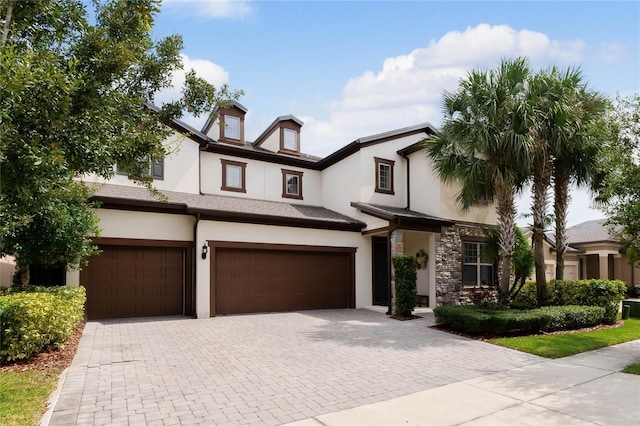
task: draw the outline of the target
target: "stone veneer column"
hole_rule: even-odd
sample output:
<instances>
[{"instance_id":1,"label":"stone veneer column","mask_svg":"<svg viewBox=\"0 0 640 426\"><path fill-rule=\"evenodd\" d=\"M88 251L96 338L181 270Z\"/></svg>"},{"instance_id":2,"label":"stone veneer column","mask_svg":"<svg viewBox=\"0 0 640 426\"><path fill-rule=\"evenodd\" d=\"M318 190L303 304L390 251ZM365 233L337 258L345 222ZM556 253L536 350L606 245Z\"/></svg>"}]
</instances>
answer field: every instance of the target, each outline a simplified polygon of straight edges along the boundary
<instances>
[{"instance_id":1,"label":"stone veneer column","mask_svg":"<svg viewBox=\"0 0 640 426\"><path fill-rule=\"evenodd\" d=\"M400 254L404 254L403 230L397 229L392 232L390 237L391 249L391 257ZM395 314L397 310L396 306L395 287L395 271L393 267L393 262L389 265L391 269L391 295L393 303L392 304L392 314Z\"/></svg>"}]
</instances>

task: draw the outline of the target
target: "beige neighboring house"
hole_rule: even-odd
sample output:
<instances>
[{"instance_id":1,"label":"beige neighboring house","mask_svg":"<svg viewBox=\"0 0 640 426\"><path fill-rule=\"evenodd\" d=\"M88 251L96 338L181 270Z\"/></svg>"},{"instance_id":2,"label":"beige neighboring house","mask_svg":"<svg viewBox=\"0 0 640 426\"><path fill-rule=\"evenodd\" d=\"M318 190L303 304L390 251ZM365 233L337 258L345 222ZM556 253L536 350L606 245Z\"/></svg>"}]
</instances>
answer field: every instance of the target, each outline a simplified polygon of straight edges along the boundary
<instances>
[{"instance_id":1,"label":"beige neighboring house","mask_svg":"<svg viewBox=\"0 0 640 426\"><path fill-rule=\"evenodd\" d=\"M103 253L90 259L82 271L66 272L66 284L87 286L87 313L88 319L165 315L183 315L204 318L225 314L335 308L354 308L390 304L391 255L404 253L425 260L417 272L419 300L426 306L467 303L472 289L493 284L494 265L483 263L483 227L497 224L494 203L482 201L464 213L456 203L457 188L440 182L422 148L421 141L435 134L434 126L424 123L358 139L323 158L304 154L303 122L291 115L277 117L254 142L245 139L246 107L236 102L197 130L180 121L172 122L173 135L165 142L174 149L172 155L149 167L155 186L167 198L161 201L130 181L121 169L108 182L91 175L83 179L93 188L102 235L94 240Z\"/></svg>"},{"instance_id":2,"label":"beige neighboring house","mask_svg":"<svg viewBox=\"0 0 640 426\"><path fill-rule=\"evenodd\" d=\"M618 241L615 230L611 231L605 224L605 219L587 221L571 227L567 228L567 239L568 247L565 257L565 269L564 278L568 280L597 278L606 279L616 279L624 281L628 286L636 286L640 281L640 268L632 266L629 262L629 258ZM556 267L556 250L554 233L546 233L544 238L546 276L546 280L555 279ZM531 243L532 234L531 230L525 229L525 235Z\"/></svg>"}]
</instances>

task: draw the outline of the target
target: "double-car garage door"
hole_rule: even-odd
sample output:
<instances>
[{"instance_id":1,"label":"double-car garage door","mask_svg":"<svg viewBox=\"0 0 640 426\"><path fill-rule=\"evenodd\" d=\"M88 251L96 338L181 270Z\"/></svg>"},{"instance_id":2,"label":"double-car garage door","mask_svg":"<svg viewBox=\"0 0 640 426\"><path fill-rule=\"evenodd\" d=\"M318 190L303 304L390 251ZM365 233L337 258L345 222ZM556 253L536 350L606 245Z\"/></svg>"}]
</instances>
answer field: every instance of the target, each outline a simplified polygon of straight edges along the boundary
<instances>
[{"instance_id":1,"label":"double-car garage door","mask_svg":"<svg viewBox=\"0 0 640 426\"><path fill-rule=\"evenodd\" d=\"M355 249L328 247L209 242L211 247L210 262L210 310L212 315L320 309L347 308L355 306ZM174 315L191 315L193 303L191 285L192 243L184 242L122 241L102 239L106 244L98 243L102 253L89 259L81 274L81 281L87 288L87 319L98 319Z\"/></svg>"},{"instance_id":2,"label":"double-car garage door","mask_svg":"<svg viewBox=\"0 0 640 426\"><path fill-rule=\"evenodd\" d=\"M349 308L354 306L354 249L325 247L209 242L212 247L211 280L211 310L213 314L228 314L262 312L274 312L317 309Z\"/></svg>"}]
</instances>

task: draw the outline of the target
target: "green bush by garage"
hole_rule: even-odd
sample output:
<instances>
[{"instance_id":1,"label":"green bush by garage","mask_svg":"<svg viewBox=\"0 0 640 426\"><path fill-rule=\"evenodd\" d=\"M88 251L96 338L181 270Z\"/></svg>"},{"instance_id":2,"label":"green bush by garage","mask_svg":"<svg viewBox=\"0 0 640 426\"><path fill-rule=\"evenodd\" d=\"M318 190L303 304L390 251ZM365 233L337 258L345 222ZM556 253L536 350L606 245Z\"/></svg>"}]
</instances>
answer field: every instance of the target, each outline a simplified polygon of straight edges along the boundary
<instances>
[{"instance_id":1,"label":"green bush by garage","mask_svg":"<svg viewBox=\"0 0 640 426\"><path fill-rule=\"evenodd\" d=\"M0 360L4 362L28 358L42 351L49 346L59 347L70 337L74 329L84 318L84 306L86 299L85 287L31 287L25 292L6 292L0 296Z\"/></svg>"}]
</instances>

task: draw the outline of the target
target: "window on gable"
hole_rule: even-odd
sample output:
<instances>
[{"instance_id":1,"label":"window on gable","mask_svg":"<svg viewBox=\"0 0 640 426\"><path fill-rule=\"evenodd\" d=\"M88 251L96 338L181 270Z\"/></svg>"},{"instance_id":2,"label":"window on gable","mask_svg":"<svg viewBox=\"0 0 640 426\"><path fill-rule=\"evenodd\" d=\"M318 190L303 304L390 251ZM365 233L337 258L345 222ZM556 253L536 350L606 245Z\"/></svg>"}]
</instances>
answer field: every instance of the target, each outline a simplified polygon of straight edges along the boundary
<instances>
[{"instance_id":1,"label":"window on gable","mask_svg":"<svg viewBox=\"0 0 640 426\"><path fill-rule=\"evenodd\" d=\"M152 179L157 180L164 180L164 158L160 158L162 159L152 161L149 168L145 168L145 172L151 175ZM128 176L130 174L121 166L116 164L116 175Z\"/></svg>"},{"instance_id":2,"label":"window on gable","mask_svg":"<svg viewBox=\"0 0 640 426\"><path fill-rule=\"evenodd\" d=\"M283 183L283 190L282 197L285 198L303 199L302 186L302 178L303 172L282 169Z\"/></svg>"},{"instance_id":3,"label":"window on gable","mask_svg":"<svg viewBox=\"0 0 640 426\"><path fill-rule=\"evenodd\" d=\"M282 141L282 149L288 151L299 152L299 147L298 132L294 130L286 128L283 128Z\"/></svg>"},{"instance_id":4,"label":"window on gable","mask_svg":"<svg viewBox=\"0 0 640 426\"><path fill-rule=\"evenodd\" d=\"M490 256L487 243L479 242L465 241L463 244L463 285L467 287L494 286L494 267L493 260Z\"/></svg>"},{"instance_id":5,"label":"window on gable","mask_svg":"<svg viewBox=\"0 0 640 426\"><path fill-rule=\"evenodd\" d=\"M222 167L222 183L221 190L239 192L246 192L246 163L245 163L221 159Z\"/></svg>"},{"instance_id":6,"label":"window on gable","mask_svg":"<svg viewBox=\"0 0 640 426\"><path fill-rule=\"evenodd\" d=\"M241 118L229 115L224 115L224 137L231 139L240 140L240 119Z\"/></svg>"},{"instance_id":7,"label":"window on gable","mask_svg":"<svg viewBox=\"0 0 640 426\"><path fill-rule=\"evenodd\" d=\"M394 195L394 180L393 175L394 161L392 160L380 159L382 158L375 158L376 178L376 187L375 191L381 193L389 194Z\"/></svg>"},{"instance_id":8,"label":"window on gable","mask_svg":"<svg viewBox=\"0 0 640 426\"><path fill-rule=\"evenodd\" d=\"M478 204L488 204L493 202L493 196L488 185L483 183L477 186L474 201Z\"/></svg>"}]
</instances>

